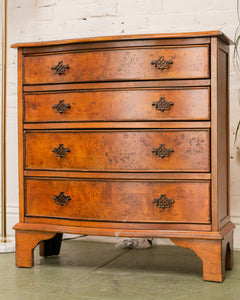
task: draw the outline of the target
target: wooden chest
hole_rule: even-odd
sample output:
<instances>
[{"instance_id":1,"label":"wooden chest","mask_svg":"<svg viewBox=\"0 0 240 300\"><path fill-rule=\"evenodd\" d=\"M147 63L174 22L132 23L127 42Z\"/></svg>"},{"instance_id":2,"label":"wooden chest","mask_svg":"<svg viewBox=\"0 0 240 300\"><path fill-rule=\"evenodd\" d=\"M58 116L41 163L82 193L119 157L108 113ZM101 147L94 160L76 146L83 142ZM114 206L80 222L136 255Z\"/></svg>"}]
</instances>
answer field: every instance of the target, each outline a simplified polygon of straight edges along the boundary
<instances>
[{"instance_id":1,"label":"wooden chest","mask_svg":"<svg viewBox=\"0 0 240 300\"><path fill-rule=\"evenodd\" d=\"M233 226L228 215L228 47L230 40L220 32L202 32L197 33L121 36L19 44L12 45L18 48L19 168L20 222L15 225L16 235L16 266L30 268L33 264L33 248L40 242L41 255L59 254L58 246L63 233L136 237L154 237L169 238L177 245L190 248L203 260L203 280L223 281L225 268L232 268Z\"/></svg>"}]
</instances>

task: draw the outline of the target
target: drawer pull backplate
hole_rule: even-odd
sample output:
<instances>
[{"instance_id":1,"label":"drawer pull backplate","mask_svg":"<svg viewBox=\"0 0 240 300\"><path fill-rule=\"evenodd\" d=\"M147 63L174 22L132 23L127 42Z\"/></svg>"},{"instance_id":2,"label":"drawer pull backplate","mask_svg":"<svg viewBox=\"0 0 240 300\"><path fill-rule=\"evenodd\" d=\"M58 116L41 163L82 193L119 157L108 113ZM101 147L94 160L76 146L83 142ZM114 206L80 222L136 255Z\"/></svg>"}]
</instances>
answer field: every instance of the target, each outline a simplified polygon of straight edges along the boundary
<instances>
[{"instance_id":1,"label":"drawer pull backplate","mask_svg":"<svg viewBox=\"0 0 240 300\"><path fill-rule=\"evenodd\" d=\"M59 146L58 147L54 147L52 150L52 152L54 152L56 157L61 157L61 158L65 157L66 153L71 151L69 150L71 149L64 147L64 145L63 144L59 144Z\"/></svg>"},{"instance_id":2,"label":"drawer pull backplate","mask_svg":"<svg viewBox=\"0 0 240 300\"><path fill-rule=\"evenodd\" d=\"M69 66L68 64L66 65L63 64L63 61L59 61L58 64L52 67L51 66L51 70L55 73L53 74L57 74L62 75L68 68L69 70Z\"/></svg>"},{"instance_id":3,"label":"drawer pull backplate","mask_svg":"<svg viewBox=\"0 0 240 300\"><path fill-rule=\"evenodd\" d=\"M170 60L167 60L163 57L165 56L160 56L158 60L153 60L152 59L151 64L155 66L155 68L160 69L162 72L164 69L168 69L170 64L173 64L173 62L170 58Z\"/></svg>"},{"instance_id":4,"label":"drawer pull backplate","mask_svg":"<svg viewBox=\"0 0 240 300\"><path fill-rule=\"evenodd\" d=\"M155 106L155 109L158 110L162 111L163 113L166 110L168 110L175 104L171 101L166 101L165 97L159 97L161 98L157 101L154 101L152 104L152 106Z\"/></svg>"},{"instance_id":5,"label":"drawer pull backplate","mask_svg":"<svg viewBox=\"0 0 240 300\"><path fill-rule=\"evenodd\" d=\"M55 202L57 205L61 205L62 206L67 204L67 202L71 200L71 197L70 196L66 196L64 192L60 192L60 194L58 195L54 195L53 200L55 200Z\"/></svg>"},{"instance_id":6,"label":"drawer pull backplate","mask_svg":"<svg viewBox=\"0 0 240 300\"><path fill-rule=\"evenodd\" d=\"M170 152L174 152L174 149L172 148L167 148L166 149L165 144L160 144L158 148L153 148L152 151L155 155L162 158L167 157L169 157L170 153Z\"/></svg>"},{"instance_id":7,"label":"drawer pull backplate","mask_svg":"<svg viewBox=\"0 0 240 300\"><path fill-rule=\"evenodd\" d=\"M59 100L59 103L58 104L54 104L52 107L56 113L60 113L61 114L65 112L66 112L66 110L71 108L71 105L67 103L64 103L64 100Z\"/></svg>"},{"instance_id":8,"label":"drawer pull backplate","mask_svg":"<svg viewBox=\"0 0 240 300\"><path fill-rule=\"evenodd\" d=\"M165 194L161 194L159 198L155 198L153 201L153 204L156 204L156 206L164 210L166 208L171 208L172 206L172 205L176 202L172 199L167 198Z\"/></svg>"}]
</instances>

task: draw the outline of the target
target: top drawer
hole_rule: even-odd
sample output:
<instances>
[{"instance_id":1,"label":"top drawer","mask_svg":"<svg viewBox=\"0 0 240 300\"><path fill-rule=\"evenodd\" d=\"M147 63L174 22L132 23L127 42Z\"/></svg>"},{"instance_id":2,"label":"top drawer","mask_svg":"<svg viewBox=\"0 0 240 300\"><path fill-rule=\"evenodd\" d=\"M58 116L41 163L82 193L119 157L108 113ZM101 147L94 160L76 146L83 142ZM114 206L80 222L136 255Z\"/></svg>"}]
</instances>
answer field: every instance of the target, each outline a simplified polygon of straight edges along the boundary
<instances>
[{"instance_id":1,"label":"top drawer","mask_svg":"<svg viewBox=\"0 0 240 300\"><path fill-rule=\"evenodd\" d=\"M141 48L106 50L100 50L76 52L39 55L30 55L24 57L24 70L23 75L25 84L63 83L66 82L86 82L128 80L143 80L166 79L180 79L209 78L209 49L208 45L193 45L195 46L177 47L162 47L147 49Z\"/></svg>"}]
</instances>

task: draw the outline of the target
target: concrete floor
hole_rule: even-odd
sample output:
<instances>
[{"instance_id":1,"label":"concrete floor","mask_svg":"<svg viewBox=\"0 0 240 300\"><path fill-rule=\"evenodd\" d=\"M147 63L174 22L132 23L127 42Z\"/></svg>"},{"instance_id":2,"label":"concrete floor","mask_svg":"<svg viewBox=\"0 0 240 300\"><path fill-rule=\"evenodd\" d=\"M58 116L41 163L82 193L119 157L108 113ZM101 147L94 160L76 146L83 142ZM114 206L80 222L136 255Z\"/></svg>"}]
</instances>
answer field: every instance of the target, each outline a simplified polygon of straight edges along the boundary
<instances>
[{"instance_id":1,"label":"concrete floor","mask_svg":"<svg viewBox=\"0 0 240 300\"><path fill-rule=\"evenodd\" d=\"M35 249L35 266L31 269L15 268L15 254L0 254L0 299L7 300L15 299L24 300L50 300L54 299L61 300L77 299L88 300L92 299L113 300L117 299L126 300L153 300L192 299L211 300L215 299L240 300L240 251L234 251L234 270L226 272L226 280L222 283L203 282L202 277L202 265L200 260L191 250L173 246L157 246L144 250L136 250L116 249L114 244L108 243L83 241L79 240L65 240L62 245L61 255L57 257L45 258L40 258L38 254L38 248Z\"/></svg>"}]
</instances>

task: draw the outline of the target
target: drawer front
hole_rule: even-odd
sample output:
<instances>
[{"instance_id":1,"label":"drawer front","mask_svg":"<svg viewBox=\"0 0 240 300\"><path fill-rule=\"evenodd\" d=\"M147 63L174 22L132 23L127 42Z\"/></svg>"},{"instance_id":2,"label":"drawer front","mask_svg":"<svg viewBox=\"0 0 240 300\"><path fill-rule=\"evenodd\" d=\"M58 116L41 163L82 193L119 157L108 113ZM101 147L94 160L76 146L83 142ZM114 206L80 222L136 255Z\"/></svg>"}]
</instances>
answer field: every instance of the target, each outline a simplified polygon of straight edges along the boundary
<instances>
[{"instance_id":1,"label":"drawer front","mask_svg":"<svg viewBox=\"0 0 240 300\"><path fill-rule=\"evenodd\" d=\"M25 122L55 122L84 121L136 121L147 120L151 121L172 120L209 120L210 116L210 92L209 88L187 88L183 89L169 89L147 90L99 91L56 93L45 93L27 94L24 96L25 116Z\"/></svg>"},{"instance_id":2,"label":"drawer front","mask_svg":"<svg viewBox=\"0 0 240 300\"><path fill-rule=\"evenodd\" d=\"M91 130L81 131L41 131L35 132L27 131L25 134L25 169L47 169L97 171L165 171L208 172L210 167L209 144L209 129L201 130L143 130L95 131Z\"/></svg>"},{"instance_id":3,"label":"drawer front","mask_svg":"<svg viewBox=\"0 0 240 300\"><path fill-rule=\"evenodd\" d=\"M123 222L157 222L210 223L210 183L207 181L203 182L171 181L127 181L108 181L64 180L26 179L25 212L25 216L48 217L64 218L68 219L110 221Z\"/></svg>"},{"instance_id":4,"label":"drawer front","mask_svg":"<svg viewBox=\"0 0 240 300\"><path fill-rule=\"evenodd\" d=\"M147 49L128 49L93 51L88 51L72 53L40 55L32 55L24 57L24 84L34 84L51 83L100 81L123 80L141 80L174 78L178 79L195 78L209 78L209 49L208 45L202 45L198 46L179 47L166 47Z\"/></svg>"}]
</instances>

